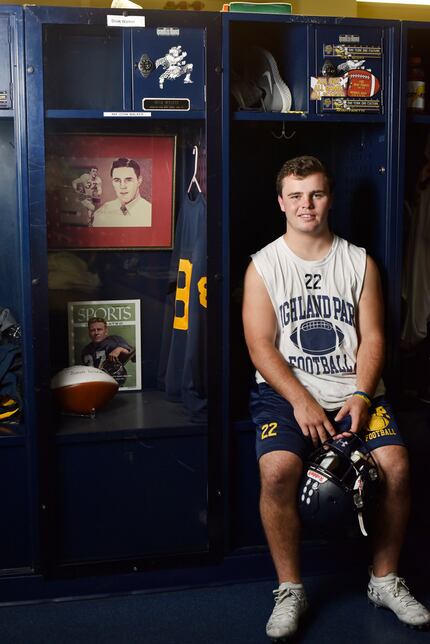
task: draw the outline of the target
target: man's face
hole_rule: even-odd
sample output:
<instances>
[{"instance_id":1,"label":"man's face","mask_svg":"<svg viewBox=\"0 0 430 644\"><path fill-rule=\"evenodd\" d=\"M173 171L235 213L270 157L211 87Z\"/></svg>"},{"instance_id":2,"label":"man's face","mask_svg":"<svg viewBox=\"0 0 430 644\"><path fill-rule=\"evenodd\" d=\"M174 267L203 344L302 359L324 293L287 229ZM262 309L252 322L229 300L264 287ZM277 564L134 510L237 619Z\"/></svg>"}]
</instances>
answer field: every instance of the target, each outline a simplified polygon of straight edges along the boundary
<instances>
[{"instance_id":1,"label":"man's face","mask_svg":"<svg viewBox=\"0 0 430 644\"><path fill-rule=\"evenodd\" d=\"M89 334L90 338L93 343L97 344L106 338L108 334L107 330L107 326L102 322L94 322L89 325Z\"/></svg>"},{"instance_id":2,"label":"man's face","mask_svg":"<svg viewBox=\"0 0 430 644\"><path fill-rule=\"evenodd\" d=\"M143 178L137 176L134 169L129 167L121 167L119 168L114 168L112 175L112 180L113 186L119 200L124 204L131 202L138 195L140 186Z\"/></svg>"},{"instance_id":3,"label":"man's face","mask_svg":"<svg viewBox=\"0 0 430 644\"><path fill-rule=\"evenodd\" d=\"M297 232L314 234L325 230L328 225L327 219L332 200L326 178L322 173L315 173L304 178L300 178L295 175L289 175L283 179L283 183L282 196L277 197L281 210L286 213L287 225Z\"/></svg>"},{"instance_id":4,"label":"man's face","mask_svg":"<svg viewBox=\"0 0 430 644\"><path fill-rule=\"evenodd\" d=\"M98 173L98 172L97 168L91 168L90 172L90 176L94 179L95 179Z\"/></svg>"}]
</instances>

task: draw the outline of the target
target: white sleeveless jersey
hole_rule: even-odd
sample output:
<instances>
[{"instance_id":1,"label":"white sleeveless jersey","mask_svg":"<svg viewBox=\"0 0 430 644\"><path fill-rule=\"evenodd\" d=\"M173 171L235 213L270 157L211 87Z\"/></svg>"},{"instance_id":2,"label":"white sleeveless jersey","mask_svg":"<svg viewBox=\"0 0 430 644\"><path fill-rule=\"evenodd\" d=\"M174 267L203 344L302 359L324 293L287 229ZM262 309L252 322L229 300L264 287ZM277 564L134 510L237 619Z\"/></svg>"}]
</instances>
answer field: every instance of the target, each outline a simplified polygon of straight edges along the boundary
<instances>
[{"instance_id":1,"label":"white sleeveless jersey","mask_svg":"<svg viewBox=\"0 0 430 644\"><path fill-rule=\"evenodd\" d=\"M277 330L276 345L295 375L324 409L331 410L339 408L356 389L356 359L358 342L356 328L356 313L363 285L366 266L366 251L335 235L329 254L320 260L310 261L299 258L289 248L282 236L251 256L252 260L267 289L277 316ZM381 379L375 395L382 395L385 390ZM256 382L264 382L262 375L256 371Z\"/></svg>"}]
</instances>

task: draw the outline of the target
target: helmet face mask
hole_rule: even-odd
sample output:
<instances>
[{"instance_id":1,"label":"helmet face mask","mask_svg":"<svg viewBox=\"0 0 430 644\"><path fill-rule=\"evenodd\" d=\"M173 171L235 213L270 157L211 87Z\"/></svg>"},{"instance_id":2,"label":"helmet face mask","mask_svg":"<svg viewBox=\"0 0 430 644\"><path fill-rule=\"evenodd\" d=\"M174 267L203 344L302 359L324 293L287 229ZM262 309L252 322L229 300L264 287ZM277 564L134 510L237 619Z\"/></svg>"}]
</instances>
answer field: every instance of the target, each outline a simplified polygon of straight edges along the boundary
<instances>
[{"instance_id":1,"label":"helmet face mask","mask_svg":"<svg viewBox=\"0 0 430 644\"><path fill-rule=\"evenodd\" d=\"M365 444L356 434L351 434L347 437L330 438L311 455L310 462L305 466L299 489L299 510L305 529L316 530L325 535L339 533L342 529L358 522L362 534L367 535L363 515L364 511L368 512L376 495L379 478L376 464Z\"/></svg>"}]
</instances>

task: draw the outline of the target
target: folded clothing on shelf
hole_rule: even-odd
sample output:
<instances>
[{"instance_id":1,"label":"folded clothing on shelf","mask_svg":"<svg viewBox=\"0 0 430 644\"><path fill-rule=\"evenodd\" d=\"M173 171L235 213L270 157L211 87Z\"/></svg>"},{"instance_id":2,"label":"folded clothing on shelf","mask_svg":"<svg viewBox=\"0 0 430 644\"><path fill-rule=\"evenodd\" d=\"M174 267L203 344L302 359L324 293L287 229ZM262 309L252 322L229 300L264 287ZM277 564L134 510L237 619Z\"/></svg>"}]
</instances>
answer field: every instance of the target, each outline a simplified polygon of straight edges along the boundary
<instances>
[{"instance_id":1,"label":"folded clothing on shelf","mask_svg":"<svg viewBox=\"0 0 430 644\"><path fill-rule=\"evenodd\" d=\"M282 14L292 14L292 5L288 3L242 2L231 2L223 5L222 12L242 12L259 13Z\"/></svg>"}]
</instances>

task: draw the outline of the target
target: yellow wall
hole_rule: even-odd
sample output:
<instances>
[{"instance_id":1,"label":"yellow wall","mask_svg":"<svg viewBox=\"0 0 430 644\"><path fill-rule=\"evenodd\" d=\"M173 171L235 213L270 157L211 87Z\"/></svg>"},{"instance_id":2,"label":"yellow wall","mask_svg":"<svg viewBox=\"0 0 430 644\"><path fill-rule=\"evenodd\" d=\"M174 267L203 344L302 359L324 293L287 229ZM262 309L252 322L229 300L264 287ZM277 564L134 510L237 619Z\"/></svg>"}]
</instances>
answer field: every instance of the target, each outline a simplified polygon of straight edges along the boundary
<instances>
[{"instance_id":1,"label":"yellow wall","mask_svg":"<svg viewBox=\"0 0 430 644\"><path fill-rule=\"evenodd\" d=\"M389 19L396 19L418 21L430 21L430 7L403 5L393 5L370 3L363 2L365 3L357 3L358 8L357 13L358 17Z\"/></svg>"},{"instance_id":2,"label":"yellow wall","mask_svg":"<svg viewBox=\"0 0 430 644\"><path fill-rule=\"evenodd\" d=\"M394 19L403 20L430 21L430 7L417 6L380 3L364 2L356 2L356 0L290 0L293 7L293 13L308 15L355 16L362 18Z\"/></svg>"},{"instance_id":3,"label":"yellow wall","mask_svg":"<svg viewBox=\"0 0 430 644\"><path fill-rule=\"evenodd\" d=\"M355 17L357 13L357 4L355 0L332 0L328 1L320 0L290 0L290 4L292 4L292 9L294 14L311 15L340 16Z\"/></svg>"},{"instance_id":4,"label":"yellow wall","mask_svg":"<svg viewBox=\"0 0 430 644\"><path fill-rule=\"evenodd\" d=\"M384 19L398 19L424 21L430 21L430 7L426 8L421 6L377 4L368 2L358 3L354 0L289 0L294 14L375 18ZM26 0L0 0L0 4L26 4L85 7L110 7L111 0L44 0L40 2L30 2ZM196 0L135 0L144 9L164 9L168 5L172 8L178 8L183 5L192 10L195 5ZM198 4L208 11L219 11L223 4L223 0L197 0ZM258 0L262 2L271 0Z\"/></svg>"}]
</instances>

